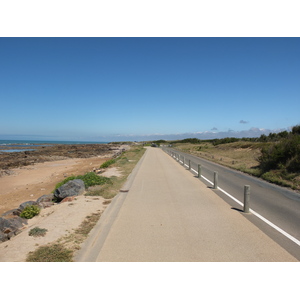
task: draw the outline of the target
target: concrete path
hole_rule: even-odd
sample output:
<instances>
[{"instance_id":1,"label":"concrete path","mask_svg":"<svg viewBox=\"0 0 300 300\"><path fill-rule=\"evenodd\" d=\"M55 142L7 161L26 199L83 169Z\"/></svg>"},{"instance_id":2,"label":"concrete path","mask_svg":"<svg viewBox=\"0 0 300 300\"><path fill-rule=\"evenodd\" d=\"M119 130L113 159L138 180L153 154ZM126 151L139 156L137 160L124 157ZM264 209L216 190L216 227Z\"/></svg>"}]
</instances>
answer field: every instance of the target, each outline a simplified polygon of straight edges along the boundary
<instances>
[{"instance_id":1,"label":"concrete path","mask_svg":"<svg viewBox=\"0 0 300 300\"><path fill-rule=\"evenodd\" d=\"M76 258L76 261L123 262L127 261L134 262L142 261L147 262L167 262L174 261L209 262L222 261L226 262L251 261L298 261L245 218L241 212L234 210L203 183L186 170L160 149L156 148L148 148L142 159L136 167L127 183L128 193L121 193L116 197L100 220Z\"/></svg>"}]
</instances>

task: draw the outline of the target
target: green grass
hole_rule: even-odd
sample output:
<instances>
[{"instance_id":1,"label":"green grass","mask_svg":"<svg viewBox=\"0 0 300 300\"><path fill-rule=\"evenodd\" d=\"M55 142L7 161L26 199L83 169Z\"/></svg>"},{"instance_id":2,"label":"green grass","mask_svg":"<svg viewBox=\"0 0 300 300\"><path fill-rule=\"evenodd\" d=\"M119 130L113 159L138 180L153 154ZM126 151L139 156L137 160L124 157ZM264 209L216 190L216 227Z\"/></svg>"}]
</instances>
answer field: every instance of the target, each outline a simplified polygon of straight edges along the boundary
<instances>
[{"instance_id":1,"label":"green grass","mask_svg":"<svg viewBox=\"0 0 300 300\"><path fill-rule=\"evenodd\" d=\"M123 175L119 177L110 177L111 181L108 185L107 183L103 185L98 187L98 186L87 192L87 195L92 196L101 196L106 199L111 199L116 196L119 191L126 181L129 175L141 157L142 157L146 150L143 146L131 146L131 148L125 152L119 157L116 160L114 164Z\"/></svg>"},{"instance_id":2,"label":"green grass","mask_svg":"<svg viewBox=\"0 0 300 300\"><path fill-rule=\"evenodd\" d=\"M87 188L91 186L97 185L110 184L111 182L110 178L105 177L103 176L99 176L93 172L89 172L84 175L72 176L69 177L64 179L63 181L59 183L55 186L55 190L57 189L68 182L69 181L76 179L80 179L84 181L85 187Z\"/></svg>"},{"instance_id":3,"label":"green grass","mask_svg":"<svg viewBox=\"0 0 300 300\"><path fill-rule=\"evenodd\" d=\"M116 159L112 159L108 160L101 165L100 168L108 168L108 167L116 162Z\"/></svg>"}]
</instances>

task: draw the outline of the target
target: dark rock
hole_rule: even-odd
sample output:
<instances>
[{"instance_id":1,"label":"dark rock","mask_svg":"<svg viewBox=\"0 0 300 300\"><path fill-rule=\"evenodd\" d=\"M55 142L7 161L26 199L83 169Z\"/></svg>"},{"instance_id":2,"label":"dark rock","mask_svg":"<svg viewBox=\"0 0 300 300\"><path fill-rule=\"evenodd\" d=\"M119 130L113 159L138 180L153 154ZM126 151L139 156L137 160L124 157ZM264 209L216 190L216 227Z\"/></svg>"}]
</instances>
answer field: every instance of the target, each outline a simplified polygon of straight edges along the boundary
<instances>
[{"instance_id":1,"label":"dark rock","mask_svg":"<svg viewBox=\"0 0 300 300\"><path fill-rule=\"evenodd\" d=\"M17 209L14 209L10 210L2 214L3 218L4 217L19 216L22 211L23 210Z\"/></svg>"},{"instance_id":2,"label":"dark rock","mask_svg":"<svg viewBox=\"0 0 300 300\"><path fill-rule=\"evenodd\" d=\"M27 220L18 216L15 216L15 217L7 219L12 225L13 226L18 229L24 227L24 225L26 225L28 223Z\"/></svg>"},{"instance_id":3,"label":"dark rock","mask_svg":"<svg viewBox=\"0 0 300 300\"><path fill-rule=\"evenodd\" d=\"M44 202L50 202L54 199L54 195L52 194L48 194L50 195L44 195L38 198L36 201L38 204Z\"/></svg>"},{"instance_id":4,"label":"dark rock","mask_svg":"<svg viewBox=\"0 0 300 300\"><path fill-rule=\"evenodd\" d=\"M81 194L85 191L85 187L84 182L80 179L77 179L69 181L67 183L63 185L59 188L55 190L54 195L57 199L61 200L67 197L80 195Z\"/></svg>"},{"instance_id":5,"label":"dark rock","mask_svg":"<svg viewBox=\"0 0 300 300\"><path fill-rule=\"evenodd\" d=\"M10 227L11 226L11 222L10 224L9 220L6 219L2 217L0 219L0 231L3 232L5 231L5 229Z\"/></svg>"},{"instance_id":6,"label":"dark rock","mask_svg":"<svg viewBox=\"0 0 300 300\"><path fill-rule=\"evenodd\" d=\"M3 232L0 231L0 242L4 242L4 241L8 240L7 234L6 236Z\"/></svg>"},{"instance_id":7,"label":"dark rock","mask_svg":"<svg viewBox=\"0 0 300 300\"><path fill-rule=\"evenodd\" d=\"M36 201L29 201L22 203L19 207L19 209L23 211L24 210L26 206L33 205L38 205Z\"/></svg>"},{"instance_id":8,"label":"dark rock","mask_svg":"<svg viewBox=\"0 0 300 300\"><path fill-rule=\"evenodd\" d=\"M27 220L18 216L14 216L14 217L7 218L3 217L0 218L0 231L4 232L6 230L4 229L10 228L13 230L20 228L22 228L26 223L27 225Z\"/></svg>"},{"instance_id":9,"label":"dark rock","mask_svg":"<svg viewBox=\"0 0 300 300\"><path fill-rule=\"evenodd\" d=\"M27 220L19 217L18 216L15 216L7 218L5 217L1 217L0 220L0 242L6 241L7 240L21 232L20 228L21 229L27 224Z\"/></svg>"}]
</instances>

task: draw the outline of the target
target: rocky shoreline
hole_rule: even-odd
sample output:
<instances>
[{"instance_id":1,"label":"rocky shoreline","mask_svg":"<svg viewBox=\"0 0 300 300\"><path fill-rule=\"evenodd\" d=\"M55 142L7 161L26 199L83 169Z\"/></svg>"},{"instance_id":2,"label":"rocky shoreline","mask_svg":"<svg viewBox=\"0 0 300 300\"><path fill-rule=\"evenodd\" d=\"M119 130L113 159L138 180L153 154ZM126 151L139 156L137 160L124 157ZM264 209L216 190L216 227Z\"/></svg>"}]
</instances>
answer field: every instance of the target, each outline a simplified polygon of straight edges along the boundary
<instances>
[{"instance_id":1,"label":"rocky shoreline","mask_svg":"<svg viewBox=\"0 0 300 300\"><path fill-rule=\"evenodd\" d=\"M11 175L10 169L14 168L18 168L38 163L42 163L48 161L61 160L69 158L86 158L98 156L109 155L113 152L117 155L122 152L123 145L97 144L87 144L71 145L60 144L56 145L46 146L41 146L31 147L35 151L28 151L24 146L24 151L20 152L0 152L0 176ZM11 149L6 147L5 149Z\"/></svg>"}]
</instances>

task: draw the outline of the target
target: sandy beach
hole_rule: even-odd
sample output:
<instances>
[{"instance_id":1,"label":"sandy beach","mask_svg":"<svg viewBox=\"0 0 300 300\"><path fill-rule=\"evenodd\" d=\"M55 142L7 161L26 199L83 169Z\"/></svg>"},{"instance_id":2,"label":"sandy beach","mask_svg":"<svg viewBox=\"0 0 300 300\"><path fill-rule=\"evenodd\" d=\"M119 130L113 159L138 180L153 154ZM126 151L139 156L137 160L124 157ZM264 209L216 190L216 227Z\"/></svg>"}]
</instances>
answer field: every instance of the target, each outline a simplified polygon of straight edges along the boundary
<instances>
[{"instance_id":1,"label":"sandy beach","mask_svg":"<svg viewBox=\"0 0 300 300\"><path fill-rule=\"evenodd\" d=\"M20 168L11 169L14 173L14 175L0 177L0 215L7 211L18 207L22 203L30 200L35 201L41 196L52 192L56 184L61 181L66 177L73 175L79 175L93 170L93 168L99 168L100 165L110 157L91 157L93 158L75 159L70 159L46 162Z\"/></svg>"},{"instance_id":2,"label":"sandy beach","mask_svg":"<svg viewBox=\"0 0 300 300\"><path fill-rule=\"evenodd\" d=\"M100 197L89 197L82 195L75 198L73 202L68 202L59 204L43 209L37 217L29 220L22 232L7 241L0 243L0 262L21 262L26 260L26 257L29 252L35 250L38 246L45 245L50 242L53 242L76 229L83 221L87 216L93 213L102 213L108 204L104 198ZM56 184L65 178L72 175L81 175L99 168L100 165L117 153L119 149L115 149L107 153L93 157L83 158L70 158L43 162L17 168L13 168L9 169L12 175L8 175L0 177L0 215L7 211L18 207L22 203L30 200L35 201L41 196L52 192ZM37 226L49 230L44 237L32 237L28 235L29 230ZM118 171L112 168L101 174L108 177L120 175Z\"/></svg>"}]
</instances>

